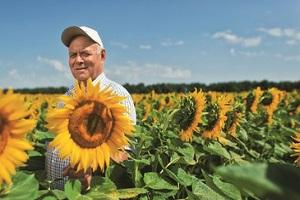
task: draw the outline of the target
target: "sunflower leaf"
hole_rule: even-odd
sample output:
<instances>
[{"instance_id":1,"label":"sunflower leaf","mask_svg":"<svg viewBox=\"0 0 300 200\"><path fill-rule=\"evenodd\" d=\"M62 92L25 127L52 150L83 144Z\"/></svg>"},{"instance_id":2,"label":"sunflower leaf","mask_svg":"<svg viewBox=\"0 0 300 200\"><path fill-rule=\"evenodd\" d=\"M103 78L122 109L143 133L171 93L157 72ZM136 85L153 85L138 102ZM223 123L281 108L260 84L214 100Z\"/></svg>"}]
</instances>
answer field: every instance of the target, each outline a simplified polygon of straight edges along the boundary
<instances>
[{"instance_id":1,"label":"sunflower leaf","mask_svg":"<svg viewBox=\"0 0 300 200\"><path fill-rule=\"evenodd\" d=\"M247 164L240 166L232 165L234 166L225 166L217 168L216 173L228 182L233 184L243 191L250 191L259 196L263 196L267 194L277 194L277 195L282 193L282 189L275 184L267 177L268 173L268 168L267 164L259 164ZM278 171L276 172L279 174L282 172ZM275 172L273 175L274 176Z\"/></svg>"},{"instance_id":2,"label":"sunflower leaf","mask_svg":"<svg viewBox=\"0 0 300 200\"><path fill-rule=\"evenodd\" d=\"M158 173L153 172L149 172L144 174L144 181L146 185L145 184L146 189L147 187L156 190L177 190L179 189L175 186L166 181L157 174Z\"/></svg>"},{"instance_id":3,"label":"sunflower leaf","mask_svg":"<svg viewBox=\"0 0 300 200\"><path fill-rule=\"evenodd\" d=\"M225 158L229 160L231 157L227 150L218 142L212 141L214 142L209 142L207 146L206 144L204 147L204 150L212 154L213 155L217 155Z\"/></svg>"},{"instance_id":4,"label":"sunflower leaf","mask_svg":"<svg viewBox=\"0 0 300 200\"><path fill-rule=\"evenodd\" d=\"M194 198L195 199L200 198L198 199L211 200L225 200L225 198L224 198L208 186L206 184L199 180L200 181L194 181L192 185L192 190Z\"/></svg>"},{"instance_id":5,"label":"sunflower leaf","mask_svg":"<svg viewBox=\"0 0 300 200\"><path fill-rule=\"evenodd\" d=\"M241 194L239 190L233 185L232 184L221 181L219 177L213 176L212 178L213 182L222 193L228 197L230 197L232 199L241 200Z\"/></svg>"},{"instance_id":6,"label":"sunflower leaf","mask_svg":"<svg viewBox=\"0 0 300 200\"><path fill-rule=\"evenodd\" d=\"M123 199L132 198L133 198L139 195L140 194L144 194L148 192L146 189L142 188L128 188L126 189L120 189L118 190L119 198Z\"/></svg>"},{"instance_id":7,"label":"sunflower leaf","mask_svg":"<svg viewBox=\"0 0 300 200\"><path fill-rule=\"evenodd\" d=\"M199 181L196 177L189 174L185 171L183 169L179 168L177 174L179 181L179 183L185 186L188 186L193 185L191 184L195 181Z\"/></svg>"},{"instance_id":8,"label":"sunflower leaf","mask_svg":"<svg viewBox=\"0 0 300 200\"><path fill-rule=\"evenodd\" d=\"M13 185L6 194L5 196L1 197L1 199L8 200L15 200L32 199L36 199L38 195L38 182L35 178L33 174L29 175L23 172L17 172L15 176L13 178Z\"/></svg>"},{"instance_id":9,"label":"sunflower leaf","mask_svg":"<svg viewBox=\"0 0 300 200\"><path fill-rule=\"evenodd\" d=\"M76 180L74 181L67 181L67 182L64 187L66 197L71 200L71 199L73 200L81 198L82 194L81 196L81 185L80 181Z\"/></svg>"}]
</instances>

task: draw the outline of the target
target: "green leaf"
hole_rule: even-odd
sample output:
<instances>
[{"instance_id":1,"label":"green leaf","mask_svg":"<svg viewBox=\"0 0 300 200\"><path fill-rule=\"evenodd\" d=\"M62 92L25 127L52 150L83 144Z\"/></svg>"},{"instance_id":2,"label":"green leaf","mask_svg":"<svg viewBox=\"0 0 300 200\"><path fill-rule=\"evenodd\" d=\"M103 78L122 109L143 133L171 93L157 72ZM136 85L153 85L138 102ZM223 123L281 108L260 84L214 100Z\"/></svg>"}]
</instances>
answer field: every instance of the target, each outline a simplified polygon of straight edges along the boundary
<instances>
[{"instance_id":1,"label":"green leaf","mask_svg":"<svg viewBox=\"0 0 300 200\"><path fill-rule=\"evenodd\" d=\"M146 189L142 188L128 188L126 189L119 189L118 192L119 198L124 199L137 197L140 194L144 194L148 192Z\"/></svg>"},{"instance_id":2,"label":"green leaf","mask_svg":"<svg viewBox=\"0 0 300 200\"><path fill-rule=\"evenodd\" d=\"M170 170L166 168L164 169L168 176L174 180L178 183L179 181L179 179L175 173Z\"/></svg>"},{"instance_id":3,"label":"green leaf","mask_svg":"<svg viewBox=\"0 0 300 200\"><path fill-rule=\"evenodd\" d=\"M150 161L146 159L133 159L135 163L136 161L137 164L141 164L150 165Z\"/></svg>"},{"instance_id":4,"label":"green leaf","mask_svg":"<svg viewBox=\"0 0 300 200\"><path fill-rule=\"evenodd\" d=\"M42 199L44 200L56 200L58 199L52 196L47 196Z\"/></svg>"},{"instance_id":5,"label":"green leaf","mask_svg":"<svg viewBox=\"0 0 300 200\"><path fill-rule=\"evenodd\" d=\"M198 197L202 200L225 200L225 198L224 198L201 181L195 181L197 182L193 182L192 187L192 191L194 195Z\"/></svg>"},{"instance_id":6,"label":"green leaf","mask_svg":"<svg viewBox=\"0 0 300 200\"><path fill-rule=\"evenodd\" d=\"M222 146L219 142L213 141L214 142L209 142L208 145L204 146L204 150L212 154L212 155L216 155L220 156L229 160L231 157L228 151L223 147Z\"/></svg>"},{"instance_id":7,"label":"green leaf","mask_svg":"<svg viewBox=\"0 0 300 200\"><path fill-rule=\"evenodd\" d=\"M244 157L238 154L233 151L229 151L230 154L233 161L236 161L234 162L241 164L245 164L249 162L245 160L242 158Z\"/></svg>"},{"instance_id":8,"label":"green leaf","mask_svg":"<svg viewBox=\"0 0 300 200\"><path fill-rule=\"evenodd\" d=\"M94 191L90 192L86 195L84 195L85 199L90 200L119 200L119 195L117 191L115 190L116 191L111 191L107 193L103 193L99 191Z\"/></svg>"},{"instance_id":9,"label":"green leaf","mask_svg":"<svg viewBox=\"0 0 300 200\"><path fill-rule=\"evenodd\" d=\"M219 177L213 176L213 180L212 178L214 184L220 189L223 194L230 198L234 200L241 200L242 198L241 199L241 194L239 190L233 185L229 183L224 183L226 182L221 181Z\"/></svg>"},{"instance_id":10,"label":"green leaf","mask_svg":"<svg viewBox=\"0 0 300 200\"><path fill-rule=\"evenodd\" d=\"M32 199L36 199L38 195L38 186L39 188L38 182L35 178L33 174L29 175L23 172L17 172L15 176L12 177L13 184L11 188L6 192L5 196L1 196L0 194L0 198L6 200L15 200Z\"/></svg>"},{"instance_id":11,"label":"green leaf","mask_svg":"<svg viewBox=\"0 0 300 200\"><path fill-rule=\"evenodd\" d=\"M60 200L66 199L67 198L64 192L64 191L59 190L55 189L53 190L51 190L51 191L56 198Z\"/></svg>"},{"instance_id":12,"label":"green leaf","mask_svg":"<svg viewBox=\"0 0 300 200\"><path fill-rule=\"evenodd\" d=\"M177 149L175 150L182 155L184 160L187 164L192 165L196 164L196 161L194 159L195 151L193 146L189 143L184 143L184 147L175 148Z\"/></svg>"},{"instance_id":13,"label":"green leaf","mask_svg":"<svg viewBox=\"0 0 300 200\"><path fill-rule=\"evenodd\" d=\"M200 197L199 197L188 190L187 189L188 198L186 199L193 200L201 200Z\"/></svg>"},{"instance_id":14,"label":"green leaf","mask_svg":"<svg viewBox=\"0 0 300 200\"><path fill-rule=\"evenodd\" d=\"M38 193L39 193L37 199L49 199L62 200L67 198L64 192L65 191L55 189L53 190L39 190Z\"/></svg>"},{"instance_id":15,"label":"green leaf","mask_svg":"<svg viewBox=\"0 0 300 200\"><path fill-rule=\"evenodd\" d=\"M39 190L38 193L37 198L41 198L43 196L48 196L46 194L50 193L49 192L49 190Z\"/></svg>"},{"instance_id":16,"label":"green leaf","mask_svg":"<svg viewBox=\"0 0 300 200\"><path fill-rule=\"evenodd\" d=\"M65 194L68 199L73 200L78 199L82 196L81 193L81 184L79 180L72 181L71 180L67 181L67 182L64 187Z\"/></svg>"},{"instance_id":17,"label":"green leaf","mask_svg":"<svg viewBox=\"0 0 300 200\"><path fill-rule=\"evenodd\" d=\"M89 199L105 200L119 200L119 193L118 193L116 185L107 177L104 177L97 176L93 177L90 191L85 195L83 196Z\"/></svg>"},{"instance_id":18,"label":"green leaf","mask_svg":"<svg viewBox=\"0 0 300 200\"><path fill-rule=\"evenodd\" d=\"M248 139L248 135L246 130L241 126L238 126L240 127L236 130L238 130L237 132L238 136L242 139L240 140L247 141Z\"/></svg>"},{"instance_id":19,"label":"green leaf","mask_svg":"<svg viewBox=\"0 0 300 200\"><path fill-rule=\"evenodd\" d=\"M92 181L91 185L92 189L97 190L99 190L104 193L107 192L111 191L115 191L117 188L113 181L112 181L107 177L94 176L92 180Z\"/></svg>"},{"instance_id":20,"label":"green leaf","mask_svg":"<svg viewBox=\"0 0 300 200\"><path fill-rule=\"evenodd\" d=\"M281 193L281 189L276 185L269 180L267 178L267 165L265 164L245 164L247 165L237 166L236 165L230 166L224 166L217 168L216 173L217 174L227 181L233 184L237 187L243 190L248 190L258 195L259 196L263 196L267 194L268 193L277 193L277 194Z\"/></svg>"},{"instance_id":21,"label":"green leaf","mask_svg":"<svg viewBox=\"0 0 300 200\"><path fill-rule=\"evenodd\" d=\"M191 175L186 173L183 169L179 168L177 174L178 180L179 178L179 183L185 186L189 186L192 185L193 182L198 180L197 178Z\"/></svg>"},{"instance_id":22,"label":"green leaf","mask_svg":"<svg viewBox=\"0 0 300 200\"><path fill-rule=\"evenodd\" d=\"M162 191L157 190L153 191L153 200L155 199L160 200L164 200L169 198L172 197L174 197L170 199L175 199L174 196L175 196L177 192L176 190L168 191Z\"/></svg>"},{"instance_id":23,"label":"green leaf","mask_svg":"<svg viewBox=\"0 0 300 200\"><path fill-rule=\"evenodd\" d=\"M169 183L159 176L157 173L153 172L149 172L144 174L144 179L143 179L145 183L145 187L147 187L156 190L160 190L164 189L169 190L177 190L179 189L175 186Z\"/></svg>"},{"instance_id":24,"label":"green leaf","mask_svg":"<svg viewBox=\"0 0 300 200\"><path fill-rule=\"evenodd\" d=\"M48 132L38 131L40 130L35 129L34 135L34 139L38 140L37 141L47 140L51 140L55 137L54 136L52 133Z\"/></svg>"},{"instance_id":25,"label":"green leaf","mask_svg":"<svg viewBox=\"0 0 300 200\"><path fill-rule=\"evenodd\" d=\"M44 155L38 151L33 150L29 150L31 151L28 151L28 156L30 157L34 157L38 156L39 157Z\"/></svg>"}]
</instances>

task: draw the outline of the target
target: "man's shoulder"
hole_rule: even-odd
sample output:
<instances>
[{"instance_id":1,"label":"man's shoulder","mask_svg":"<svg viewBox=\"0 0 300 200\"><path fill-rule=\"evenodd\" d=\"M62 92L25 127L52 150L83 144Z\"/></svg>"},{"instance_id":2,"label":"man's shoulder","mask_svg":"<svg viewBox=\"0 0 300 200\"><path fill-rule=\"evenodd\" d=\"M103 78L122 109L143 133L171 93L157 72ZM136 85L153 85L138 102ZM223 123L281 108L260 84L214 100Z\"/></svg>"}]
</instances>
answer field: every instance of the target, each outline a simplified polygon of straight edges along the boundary
<instances>
[{"instance_id":1,"label":"man's shoulder","mask_svg":"<svg viewBox=\"0 0 300 200\"><path fill-rule=\"evenodd\" d=\"M119 95L124 96L130 96L130 95L126 88L120 84L112 80L108 79L107 80L108 84L109 82L108 86L112 88L111 89Z\"/></svg>"}]
</instances>

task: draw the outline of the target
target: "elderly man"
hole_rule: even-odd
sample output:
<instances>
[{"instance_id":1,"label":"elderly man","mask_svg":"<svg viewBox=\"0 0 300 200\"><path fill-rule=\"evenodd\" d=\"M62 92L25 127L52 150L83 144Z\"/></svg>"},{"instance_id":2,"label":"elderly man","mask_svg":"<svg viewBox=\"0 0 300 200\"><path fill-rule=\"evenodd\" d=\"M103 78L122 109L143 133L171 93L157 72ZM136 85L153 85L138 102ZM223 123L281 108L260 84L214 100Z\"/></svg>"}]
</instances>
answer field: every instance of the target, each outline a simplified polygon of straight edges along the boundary
<instances>
[{"instance_id":1,"label":"elderly man","mask_svg":"<svg viewBox=\"0 0 300 200\"><path fill-rule=\"evenodd\" d=\"M99 35L96 31L88 27L82 26L72 26L67 28L62 32L61 39L64 45L68 48L70 69L74 78L81 82L86 82L90 77L94 84L100 84L100 90L109 87L117 94L125 97L125 100L122 102L126 108L133 122L136 123L136 114L134 105L131 97L127 90L119 84L107 78L104 73L104 67L106 56L105 48ZM48 147L46 155L46 166L47 178L52 181L53 179L52 188L57 189L63 189L64 185L68 178L68 176L79 179L82 183L85 189L89 186L91 179L91 172L85 173L80 172L76 173L74 169L70 168L68 159L62 160L59 158L57 149L55 149ZM70 95L72 88L66 94ZM124 159L126 159L126 155L124 153Z\"/></svg>"}]
</instances>

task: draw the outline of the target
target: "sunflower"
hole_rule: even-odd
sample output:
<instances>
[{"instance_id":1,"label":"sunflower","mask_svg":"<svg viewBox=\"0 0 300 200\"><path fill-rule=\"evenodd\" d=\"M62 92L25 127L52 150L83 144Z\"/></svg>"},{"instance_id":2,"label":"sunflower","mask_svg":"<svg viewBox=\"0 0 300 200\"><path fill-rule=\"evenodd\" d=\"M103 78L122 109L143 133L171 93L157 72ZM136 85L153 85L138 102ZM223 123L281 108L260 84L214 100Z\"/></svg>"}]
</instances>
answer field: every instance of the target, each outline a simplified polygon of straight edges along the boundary
<instances>
[{"instance_id":1,"label":"sunflower","mask_svg":"<svg viewBox=\"0 0 300 200\"><path fill-rule=\"evenodd\" d=\"M0 97L0 164L0 186L3 181L10 185L12 184L11 175L14 175L16 171L16 167L23 165L28 160L28 156L24 151L33 149L32 145L25 139L27 133L34 128L35 124L35 120L30 119L24 119L29 114L22 99L21 95L13 94L12 90L10 90L5 94L1 94Z\"/></svg>"},{"instance_id":2,"label":"sunflower","mask_svg":"<svg viewBox=\"0 0 300 200\"><path fill-rule=\"evenodd\" d=\"M185 129L182 129L180 135L180 139L183 141L191 141L192 139L193 132L199 132L199 129L198 124L202 122L201 121L202 112L205 106L206 101L205 94L201 91L197 92L197 90L194 91L194 92L190 94L190 96L194 104L194 111L192 114L192 119Z\"/></svg>"},{"instance_id":3,"label":"sunflower","mask_svg":"<svg viewBox=\"0 0 300 200\"><path fill-rule=\"evenodd\" d=\"M297 133L295 138L294 139L295 142L291 144L291 147L294 151L295 153L291 156L297 156L297 160L296 158L295 162L299 167L300 165L300 133Z\"/></svg>"},{"instance_id":4,"label":"sunflower","mask_svg":"<svg viewBox=\"0 0 300 200\"><path fill-rule=\"evenodd\" d=\"M234 114L232 115L234 115L232 123L228 130L228 132L231 136L236 137L236 130L240 123L240 121L242 118L243 117L243 113L238 112L234 112Z\"/></svg>"},{"instance_id":5,"label":"sunflower","mask_svg":"<svg viewBox=\"0 0 300 200\"><path fill-rule=\"evenodd\" d=\"M260 99L263 94L263 92L260 87L258 87L253 91L254 93L254 100L250 108L251 112L255 113L257 112L257 108L260 101Z\"/></svg>"},{"instance_id":6,"label":"sunflower","mask_svg":"<svg viewBox=\"0 0 300 200\"><path fill-rule=\"evenodd\" d=\"M273 120L273 116L274 112L277 108L279 104L283 98L284 93L276 88L272 88L268 91L272 96L272 100L270 104L266 106L266 110L268 114L268 124L271 125Z\"/></svg>"},{"instance_id":7,"label":"sunflower","mask_svg":"<svg viewBox=\"0 0 300 200\"><path fill-rule=\"evenodd\" d=\"M79 171L83 168L84 172L91 166L94 172L99 166L102 171L109 165L111 157L115 160L119 158L120 154L128 144L128 139L126 136L132 133L133 129L133 124L129 117L126 109L121 103L125 97L118 96L109 89L99 90L99 84L94 86L89 78L85 87L83 84L76 83L71 96L64 96L60 98L64 105L62 108L55 108L51 110L47 116L48 126L49 130L57 135L49 145L59 150L59 154L62 159L70 157L70 165Z\"/></svg>"},{"instance_id":8,"label":"sunflower","mask_svg":"<svg viewBox=\"0 0 300 200\"><path fill-rule=\"evenodd\" d=\"M202 135L202 137L212 139L217 139L222 143L226 143L227 140L221 135L222 129L224 128L227 118L226 113L231 109L232 97L227 95L222 95L218 97L216 101L217 101L218 106L219 110L218 118L215 123L212 129L204 131Z\"/></svg>"}]
</instances>

